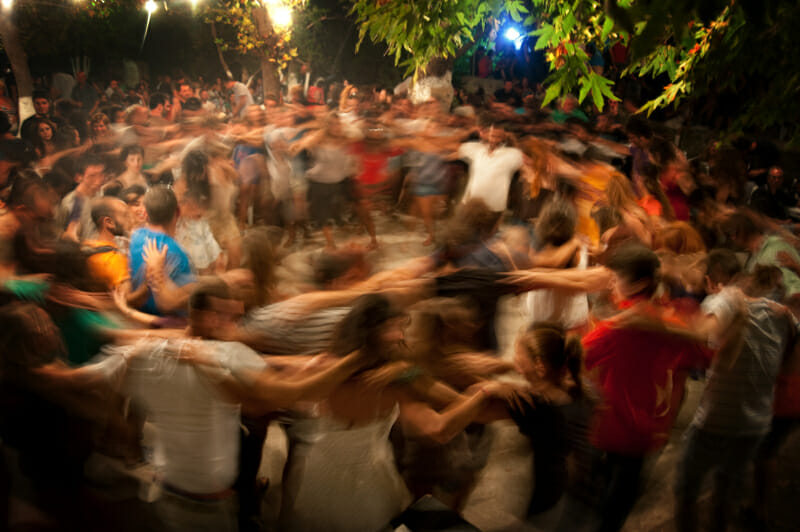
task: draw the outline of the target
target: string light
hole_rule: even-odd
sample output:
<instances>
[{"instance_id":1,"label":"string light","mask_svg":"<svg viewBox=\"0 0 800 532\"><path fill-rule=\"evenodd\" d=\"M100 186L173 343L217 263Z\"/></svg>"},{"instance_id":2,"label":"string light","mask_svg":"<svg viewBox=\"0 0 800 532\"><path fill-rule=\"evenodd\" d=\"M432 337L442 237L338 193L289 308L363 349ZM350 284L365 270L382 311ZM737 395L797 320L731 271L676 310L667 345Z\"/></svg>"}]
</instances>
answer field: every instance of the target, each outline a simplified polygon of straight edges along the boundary
<instances>
[{"instance_id":1,"label":"string light","mask_svg":"<svg viewBox=\"0 0 800 532\"><path fill-rule=\"evenodd\" d=\"M149 15L150 14L151 14L157 10L157 5L154 0L148 0L145 4L145 8Z\"/></svg>"}]
</instances>

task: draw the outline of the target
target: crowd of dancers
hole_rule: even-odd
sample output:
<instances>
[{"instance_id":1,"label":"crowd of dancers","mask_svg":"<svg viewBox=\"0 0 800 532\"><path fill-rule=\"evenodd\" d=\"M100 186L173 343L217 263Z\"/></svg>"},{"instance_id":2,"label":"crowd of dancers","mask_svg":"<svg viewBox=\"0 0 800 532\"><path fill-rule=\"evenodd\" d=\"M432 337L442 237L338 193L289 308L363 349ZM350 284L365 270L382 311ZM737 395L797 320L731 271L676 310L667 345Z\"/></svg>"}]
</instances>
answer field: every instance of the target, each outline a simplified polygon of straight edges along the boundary
<instances>
[{"instance_id":1,"label":"crowd of dancers","mask_svg":"<svg viewBox=\"0 0 800 532\"><path fill-rule=\"evenodd\" d=\"M518 110L499 102L450 108L435 100L419 105L347 84L334 105L305 101L300 90L290 105L258 105L233 81L228 118L182 81L173 94L150 94L148 106L135 102L112 120L97 113L81 118L94 132L86 143L50 115L48 95L38 94L35 144L5 134L0 143L0 271L0 436L3 448L3 518L7 520L24 477L33 502L64 529L87 530L121 516L88 516L85 465L91 455L109 456L128 467L154 470L158 493L150 498L158 526L170 530L382 531L414 501L430 494L457 513L463 510L492 449L492 422L509 418L530 441L533 463L531 501L510 529L569 530L578 504L595 509L594 530L621 530L642 491L648 465L666 445L686 394L687 378L703 382L704 391L684 439L676 472L674 514L678 530L696 530L702 481L713 474L710 527L723 531L738 512L746 491L748 522L768 527L779 453L800 419L800 355L796 354L800 256L790 217L799 202L776 157L765 163L756 143L716 144L690 162L667 131L617 106L590 119L570 97L546 113L529 97ZM281 510L274 520L262 514L258 474L268 427L286 432L289 451L281 484ZM518 297L526 322L508 349L498 334L499 304ZM406 261L385 268L386 243L377 229L419 237ZM311 260L306 270L286 266L297 255ZM71 137L67 146L51 141L59 127ZM425 234L412 232L419 217Z\"/></svg>"}]
</instances>

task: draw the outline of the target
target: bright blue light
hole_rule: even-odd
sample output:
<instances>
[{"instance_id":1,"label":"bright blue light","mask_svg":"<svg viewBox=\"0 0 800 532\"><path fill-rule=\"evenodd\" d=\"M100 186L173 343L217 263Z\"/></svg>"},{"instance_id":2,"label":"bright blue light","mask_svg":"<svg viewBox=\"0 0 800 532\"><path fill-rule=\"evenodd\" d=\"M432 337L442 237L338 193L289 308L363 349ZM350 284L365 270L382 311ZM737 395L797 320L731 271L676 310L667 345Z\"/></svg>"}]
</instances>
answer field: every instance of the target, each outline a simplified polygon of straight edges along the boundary
<instances>
[{"instance_id":1,"label":"bright blue light","mask_svg":"<svg viewBox=\"0 0 800 532\"><path fill-rule=\"evenodd\" d=\"M517 28L512 26L507 29L503 34L508 40L512 42L517 50L520 49L524 39L524 37Z\"/></svg>"},{"instance_id":2,"label":"bright blue light","mask_svg":"<svg viewBox=\"0 0 800 532\"><path fill-rule=\"evenodd\" d=\"M505 37L511 41L516 41L521 35L519 31L515 28L513 27L509 27L505 32Z\"/></svg>"}]
</instances>

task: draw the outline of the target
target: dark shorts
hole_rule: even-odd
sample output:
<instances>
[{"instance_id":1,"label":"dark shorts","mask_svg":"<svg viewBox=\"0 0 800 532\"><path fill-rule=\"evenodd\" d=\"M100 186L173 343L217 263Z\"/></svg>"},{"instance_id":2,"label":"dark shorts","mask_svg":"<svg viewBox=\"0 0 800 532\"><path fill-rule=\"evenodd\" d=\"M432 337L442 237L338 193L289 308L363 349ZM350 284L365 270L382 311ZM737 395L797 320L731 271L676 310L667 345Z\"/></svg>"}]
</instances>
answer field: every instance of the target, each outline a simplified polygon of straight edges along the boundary
<instances>
[{"instance_id":1,"label":"dark shorts","mask_svg":"<svg viewBox=\"0 0 800 532\"><path fill-rule=\"evenodd\" d=\"M309 207L309 217L311 222L316 226L321 226L334 223L340 221L344 209L348 179L339 183L320 183L312 181L308 181L308 187L307 196Z\"/></svg>"}]
</instances>

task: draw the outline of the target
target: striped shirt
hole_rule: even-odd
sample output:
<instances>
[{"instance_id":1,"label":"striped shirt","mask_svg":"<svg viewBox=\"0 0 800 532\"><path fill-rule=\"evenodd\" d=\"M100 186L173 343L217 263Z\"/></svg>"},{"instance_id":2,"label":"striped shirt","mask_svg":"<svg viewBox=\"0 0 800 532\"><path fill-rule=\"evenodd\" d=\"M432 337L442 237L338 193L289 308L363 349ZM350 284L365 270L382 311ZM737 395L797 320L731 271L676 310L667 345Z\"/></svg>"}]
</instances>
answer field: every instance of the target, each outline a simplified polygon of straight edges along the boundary
<instances>
[{"instance_id":1,"label":"striped shirt","mask_svg":"<svg viewBox=\"0 0 800 532\"><path fill-rule=\"evenodd\" d=\"M347 307L333 307L309 312L305 302L291 299L255 309L244 318L242 327L247 333L257 335L259 339L258 346L261 351L274 355L304 355L321 353L329 347L335 329L338 324L351 309Z\"/></svg>"}]
</instances>

